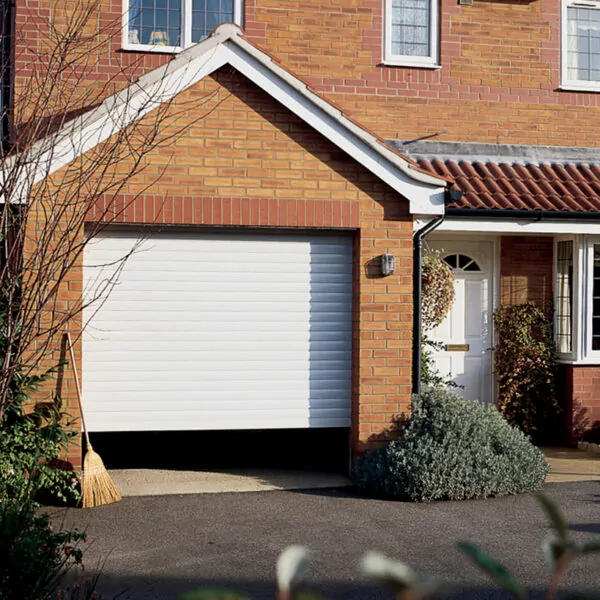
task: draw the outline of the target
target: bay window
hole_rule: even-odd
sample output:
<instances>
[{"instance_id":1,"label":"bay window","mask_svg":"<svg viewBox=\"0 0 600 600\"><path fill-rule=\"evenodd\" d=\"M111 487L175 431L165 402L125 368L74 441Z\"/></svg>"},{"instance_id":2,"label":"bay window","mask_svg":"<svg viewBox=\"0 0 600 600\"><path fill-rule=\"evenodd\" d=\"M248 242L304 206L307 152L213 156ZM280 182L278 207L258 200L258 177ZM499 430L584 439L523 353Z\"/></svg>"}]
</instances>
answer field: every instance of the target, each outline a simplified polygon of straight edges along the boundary
<instances>
[{"instance_id":1,"label":"bay window","mask_svg":"<svg viewBox=\"0 0 600 600\"><path fill-rule=\"evenodd\" d=\"M137 49L161 51L176 51L203 40L220 24L226 22L241 23L241 0L126 0L128 8L126 20L124 46L129 49Z\"/></svg>"},{"instance_id":2,"label":"bay window","mask_svg":"<svg viewBox=\"0 0 600 600\"><path fill-rule=\"evenodd\" d=\"M600 355L600 242L591 244L589 250L589 259L590 265L588 278L589 292L589 326L590 352L596 352Z\"/></svg>"},{"instance_id":3,"label":"bay window","mask_svg":"<svg viewBox=\"0 0 600 600\"><path fill-rule=\"evenodd\" d=\"M600 1L576 0L563 0L562 23L562 85L567 88L600 91Z\"/></svg>"},{"instance_id":4,"label":"bay window","mask_svg":"<svg viewBox=\"0 0 600 600\"><path fill-rule=\"evenodd\" d=\"M556 346L558 354L570 354L572 351L572 336L573 328L572 324L573 310L573 240L566 240L564 241L558 241L556 245L556 276L557 276L555 297L556 301Z\"/></svg>"},{"instance_id":5,"label":"bay window","mask_svg":"<svg viewBox=\"0 0 600 600\"><path fill-rule=\"evenodd\" d=\"M437 65L438 59L438 0L386 0L385 9L384 62L388 64L396 64L402 66L432 67Z\"/></svg>"},{"instance_id":6,"label":"bay window","mask_svg":"<svg viewBox=\"0 0 600 600\"><path fill-rule=\"evenodd\" d=\"M566 361L600 364L600 238L588 236L574 236L569 239L557 239L555 245L555 332L556 348L559 358Z\"/></svg>"}]
</instances>

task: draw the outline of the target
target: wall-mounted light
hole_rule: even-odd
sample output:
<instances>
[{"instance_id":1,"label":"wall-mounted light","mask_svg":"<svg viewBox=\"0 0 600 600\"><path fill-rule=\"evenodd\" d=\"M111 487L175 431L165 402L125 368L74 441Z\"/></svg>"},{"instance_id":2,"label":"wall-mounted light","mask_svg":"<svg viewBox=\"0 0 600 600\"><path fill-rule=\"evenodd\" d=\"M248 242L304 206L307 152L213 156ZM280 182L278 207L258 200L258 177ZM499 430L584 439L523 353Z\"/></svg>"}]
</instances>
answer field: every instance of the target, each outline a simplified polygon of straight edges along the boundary
<instances>
[{"instance_id":1,"label":"wall-mounted light","mask_svg":"<svg viewBox=\"0 0 600 600\"><path fill-rule=\"evenodd\" d=\"M395 257L391 254L387 253L380 256L380 265L381 275L385 277L393 274L395 270Z\"/></svg>"}]
</instances>

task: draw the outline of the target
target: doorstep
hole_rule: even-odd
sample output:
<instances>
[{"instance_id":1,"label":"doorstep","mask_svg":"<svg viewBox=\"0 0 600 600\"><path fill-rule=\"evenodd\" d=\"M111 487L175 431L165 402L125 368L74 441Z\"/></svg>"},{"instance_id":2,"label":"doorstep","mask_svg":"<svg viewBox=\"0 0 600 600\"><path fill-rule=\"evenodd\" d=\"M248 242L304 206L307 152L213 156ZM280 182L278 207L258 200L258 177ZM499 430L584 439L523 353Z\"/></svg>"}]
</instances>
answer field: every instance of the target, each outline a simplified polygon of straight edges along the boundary
<instances>
[{"instance_id":1,"label":"doorstep","mask_svg":"<svg viewBox=\"0 0 600 600\"><path fill-rule=\"evenodd\" d=\"M600 454L590 453L573 448L542 448L550 467L550 472L546 480L547 483L555 483L585 481L600 481Z\"/></svg>"},{"instance_id":2,"label":"doorstep","mask_svg":"<svg viewBox=\"0 0 600 600\"><path fill-rule=\"evenodd\" d=\"M239 492L252 492L278 490L336 488L350 485L349 479L343 475L304 471L270 470L253 470L217 472L209 471L188 471L149 469L124 469L122 470L110 470L109 473L123 496L143 496Z\"/></svg>"}]
</instances>

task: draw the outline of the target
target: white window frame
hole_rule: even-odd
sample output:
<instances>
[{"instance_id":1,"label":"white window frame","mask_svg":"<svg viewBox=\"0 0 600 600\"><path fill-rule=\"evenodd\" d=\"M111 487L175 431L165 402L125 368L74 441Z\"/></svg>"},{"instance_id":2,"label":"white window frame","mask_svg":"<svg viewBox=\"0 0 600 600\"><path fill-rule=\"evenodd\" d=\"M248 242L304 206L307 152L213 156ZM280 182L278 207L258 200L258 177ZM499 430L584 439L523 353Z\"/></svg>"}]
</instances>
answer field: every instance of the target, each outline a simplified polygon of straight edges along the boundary
<instances>
[{"instance_id":1,"label":"white window frame","mask_svg":"<svg viewBox=\"0 0 600 600\"><path fill-rule=\"evenodd\" d=\"M383 47L383 63L387 65L427 68L440 68L439 61L439 0L430 0L431 4L430 17L430 47L431 51L430 56L424 57L401 55L395 55L392 51L392 0L384 0L384 24Z\"/></svg>"},{"instance_id":2,"label":"white window frame","mask_svg":"<svg viewBox=\"0 0 600 600\"><path fill-rule=\"evenodd\" d=\"M557 358L562 361L571 362L580 357L580 330L579 323L582 312L581 301L582 296L580 287L582 279L579 275L579 269L581 262L581 253L579 236L555 236L553 242L553 287L554 309L553 323L555 344L558 327L558 312L556 303L558 295L558 243L568 241L573 242L573 271L571 284L573 289L573 304L571 307L572 318L571 319L571 352L565 353L557 352Z\"/></svg>"},{"instance_id":3,"label":"white window frame","mask_svg":"<svg viewBox=\"0 0 600 600\"><path fill-rule=\"evenodd\" d=\"M593 327L592 323L593 311L593 269L594 245L600 245L600 238L596 237L589 237L585 239L584 248L585 255L583 275L585 283L584 288L585 293L584 298L584 358L595 363L600 363L600 350L592 350L592 337Z\"/></svg>"},{"instance_id":4,"label":"white window frame","mask_svg":"<svg viewBox=\"0 0 600 600\"><path fill-rule=\"evenodd\" d=\"M145 44L134 44L129 41L129 10L130 0L122 0L123 21L122 38L122 49L126 50L137 51L163 53L177 53L198 42L191 42L192 32L192 0L181 0L183 9L181 12L182 18L181 27L183 44L180 46L161 46ZM243 0L233 0L234 23L238 25L242 26L243 12Z\"/></svg>"},{"instance_id":5,"label":"white window frame","mask_svg":"<svg viewBox=\"0 0 600 600\"><path fill-rule=\"evenodd\" d=\"M567 12L567 7L575 7L588 8L600 10L600 1L596 0L562 0L561 7L561 89L576 91L583 91L600 92L600 82L593 82L581 80L572 80L568 79L568 59L567 55L568 37Z\"/></svg>"},{"instance_id":6,"label":"white window frame","mask_svg":"<svg viewBox=\"0 0 600 600\"><path fill-rule=\"evenodd\" d=\"M592 334L593 288L593 245L600 245L600 236L574 236L555 236L554 241L553 272L554 282L553 286L556 309L557 285L558 281L557 270L557 243L561 241L573 241L573 292L572 349L571 353L557 353L558 362L581 364L600 364L600 350L593 351L591 348ZM554 323L556 332L557 313L555 309Z\"/></svg>"}]
</instances>

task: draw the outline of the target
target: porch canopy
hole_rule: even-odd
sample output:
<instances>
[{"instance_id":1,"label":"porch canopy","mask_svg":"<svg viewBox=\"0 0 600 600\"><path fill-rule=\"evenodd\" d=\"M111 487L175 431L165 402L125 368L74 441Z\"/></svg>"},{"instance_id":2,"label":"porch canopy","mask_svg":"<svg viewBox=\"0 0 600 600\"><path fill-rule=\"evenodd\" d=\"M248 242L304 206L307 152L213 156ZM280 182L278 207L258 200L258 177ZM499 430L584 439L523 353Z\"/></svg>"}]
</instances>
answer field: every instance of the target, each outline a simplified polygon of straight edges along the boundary
<instances>
[{"instance_id":1,"label":"porch canopy","mask_svg":"<svg viewBox=\"0 0 600 600\"><path fill-rule=\"evenodd\" d=\"M458 202L448 205L448 213L457 216L461 215L481 218L505 215L515 219L521 215L530 221L533 212L540 216L589 219L593 215L600 221L600 149L468 143L430 142L402 142L394 140L388 143L413 158L422 169L451 180L453 188L462 191L463 195Z\"/></svg>"}]
</instances>

